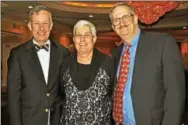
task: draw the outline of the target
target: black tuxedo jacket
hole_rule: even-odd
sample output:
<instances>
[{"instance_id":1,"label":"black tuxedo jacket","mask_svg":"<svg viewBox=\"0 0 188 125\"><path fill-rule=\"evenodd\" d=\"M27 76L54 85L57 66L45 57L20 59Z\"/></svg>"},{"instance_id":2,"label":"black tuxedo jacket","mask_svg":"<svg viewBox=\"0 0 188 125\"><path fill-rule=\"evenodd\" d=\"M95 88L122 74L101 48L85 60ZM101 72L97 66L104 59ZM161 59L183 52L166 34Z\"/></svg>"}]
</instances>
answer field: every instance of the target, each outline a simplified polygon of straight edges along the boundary
<instances>
[{"instance_id":1,"label":"black tuxedo jacket","mask_svg":"<svg viewBox=\"0 0 188 125\"><path fill-rule=\"evenodd\" d=\"M41 65L36 51L32 40L31 40L11 50L10 55L8 61L8 101L10 121L10 125L47 125L48 117L48 111L50 110L53 115L53 104L59 100L59 71L62 63L69 53L68 49L62 46L58 43L54 41L51 41L50 64L49 69L48 82L46 86L46 84L43 73Z\"/></svg>"},{"instance_id":2,"label":"black tuxedo jacket","mask_svg":"<svg viewBox=\"0 0 188 125\"><path fill-rule=\"evenodd\" d=\"M180 125L183 112L184 108L185 96L185 83L183 66L182 59L180 54L179 49L174 39L170 36L166 34L157 33L141 32L138 43L137 51L136 51L134 67L132 81L131 93L133 104L134 113L135 115L136 125ZM120 57L123 46L123 44L119 47L113 50L113 56L115 61L116 69L119 64Z\"/></svg>"}]
</instances>

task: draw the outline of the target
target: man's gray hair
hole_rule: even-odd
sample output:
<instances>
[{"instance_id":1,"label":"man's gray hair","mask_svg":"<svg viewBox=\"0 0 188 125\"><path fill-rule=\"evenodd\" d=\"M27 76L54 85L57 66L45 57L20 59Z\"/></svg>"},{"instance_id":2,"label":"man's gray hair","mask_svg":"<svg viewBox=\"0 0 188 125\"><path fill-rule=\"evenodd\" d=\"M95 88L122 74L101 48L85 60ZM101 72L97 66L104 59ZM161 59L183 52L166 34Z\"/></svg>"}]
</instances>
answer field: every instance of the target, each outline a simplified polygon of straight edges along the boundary
<instances>
[{"instance_id":1,"label":"man's gray hair","mask_svg":"<svg viewBox=\"0 0 188 125\"><path fill-rule=\"evenodd\" d=\"M118 2L120 3L115 4L112 8L109 14L110 19L112 20L112 13L116 7L123 6L128 7L130 11L130 14L134 15L135 13L135 12L134 8L127 3L123 2Z\"/></svg>"},{"instance_id":2,"label":"man's gray hair","mask_svg":"<svg viewBox=\"0 0 188 125\"><path fill-rule=\"evenodd\" d=\"M52 20L52 15L48 8L46 6L40 5L38 5L34 7L29 13L29 21L31 21L32 16L35 12L37 15L39 12L43 10L48 12L50 14L51 22Z\"/></svg>"},{"instance_id":3,"label":"man's gray hair","mask_svg":"<svg viewBox=\"0 0 188 125\"><path fill-rule=\"evenodd\" d=\"M89 21L85 20L79 20L74 26L73 31L73 35L77 34L76 33L76 29L83 26L89 26L91 30L92 34L92 35L96 36L96 29L94 24Z\"/></svg>"}]
</instances>

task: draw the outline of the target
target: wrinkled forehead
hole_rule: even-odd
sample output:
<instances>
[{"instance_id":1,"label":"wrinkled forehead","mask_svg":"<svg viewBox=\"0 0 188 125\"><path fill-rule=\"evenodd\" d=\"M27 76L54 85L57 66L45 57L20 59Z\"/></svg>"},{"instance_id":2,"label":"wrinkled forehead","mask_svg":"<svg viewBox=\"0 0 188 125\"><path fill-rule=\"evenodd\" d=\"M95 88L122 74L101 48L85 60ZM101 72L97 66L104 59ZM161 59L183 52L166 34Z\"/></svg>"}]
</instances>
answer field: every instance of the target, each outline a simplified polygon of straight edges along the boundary
<instances>
[{"instance_id":1,"label":"wrinkled forehead","mask_svg":"<svg viewBox=\"0 0 188 125\"><path fill-rule=\"evenodd\" d=\"M130 15L131 13L131 11L129 7L125 6L116 6L118 7L114 8L111 14L112 19L113 18L118 18L123 16L121 15Z\"/></svg>"}]
</instances>

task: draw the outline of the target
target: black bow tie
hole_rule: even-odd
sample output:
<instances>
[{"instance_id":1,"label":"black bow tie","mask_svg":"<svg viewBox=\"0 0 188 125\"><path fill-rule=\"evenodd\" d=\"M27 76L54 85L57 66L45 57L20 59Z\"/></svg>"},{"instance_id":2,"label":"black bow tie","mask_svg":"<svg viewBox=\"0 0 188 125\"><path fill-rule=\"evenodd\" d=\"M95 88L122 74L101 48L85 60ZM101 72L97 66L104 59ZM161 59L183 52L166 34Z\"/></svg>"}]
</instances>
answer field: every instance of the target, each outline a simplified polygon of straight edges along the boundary
<instances>
[{"instance_id":1,"label":"black bow tie","mask_svg":"<svg viewBox=\"0 0 188 125\"><path fill-rule=\"evenodd\" d=\"M37 52L41 49L43 49L47 51L49 50L49 44L40 45L34 44L35 48L37 51Z\"/></svg>"}]
</instances>

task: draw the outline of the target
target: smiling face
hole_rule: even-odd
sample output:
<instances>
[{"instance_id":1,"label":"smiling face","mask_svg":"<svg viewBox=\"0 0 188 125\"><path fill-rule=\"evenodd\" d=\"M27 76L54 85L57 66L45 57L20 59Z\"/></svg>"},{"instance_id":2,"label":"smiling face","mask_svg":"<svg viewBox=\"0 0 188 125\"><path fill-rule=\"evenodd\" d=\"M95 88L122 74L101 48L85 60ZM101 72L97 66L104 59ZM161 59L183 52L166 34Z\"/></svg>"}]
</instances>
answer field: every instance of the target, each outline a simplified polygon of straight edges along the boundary
<instances>
[{"instance_id":1,"label":"smiling face","mask_svg":"<svg viewBox=\"0 0 188 125\"><path fill-rule=\"evenodd\" d=\"M120 37L125 39L128 40L132 39L136 33L138 26L138 19L136 15L132 13L130 9L126 6L118 6L112 11L111 15L112 27L114 30Z\"/></svg>"},{"instance_id":2,"label":"smiling face","mask_svg":"<svg viewBox=\"0 0 188 125\"><path fill-rule=\"evenodd\" d=\"M41 11L37 13L33 13L33 15L32 15L29 23L28 26L33 35L34 39L39 43L41 44L45 43L48 39L50 35L50 31L52 30L53 25L51 17L51 14L48 12L44 10L41 10Z\"/></svg>"},{"instance_id":3,"label":"smiling face","mask_svg":"<svg viewBox=\"0 0 188 125\"><path fill-rule=\"evenodd\" d=\"M75 31L75 36L74 34L73 40L75 44L75 47L78 53L81 54L87 54L92 52L94 48L94 45L96 41L96 37L97 36L93 35L92 34L91 28L87 25L85 25L83 26L77 27Z\"/></svg>"}]
</instances>

